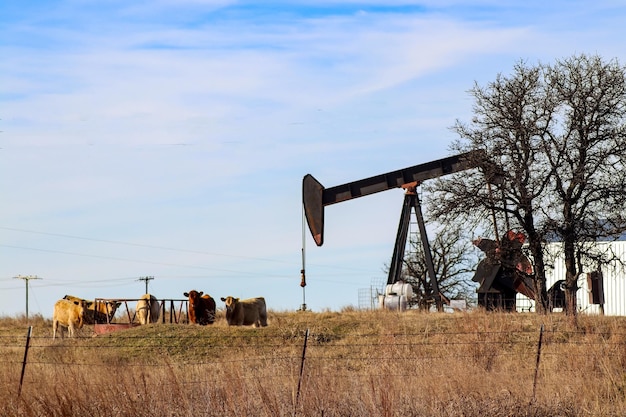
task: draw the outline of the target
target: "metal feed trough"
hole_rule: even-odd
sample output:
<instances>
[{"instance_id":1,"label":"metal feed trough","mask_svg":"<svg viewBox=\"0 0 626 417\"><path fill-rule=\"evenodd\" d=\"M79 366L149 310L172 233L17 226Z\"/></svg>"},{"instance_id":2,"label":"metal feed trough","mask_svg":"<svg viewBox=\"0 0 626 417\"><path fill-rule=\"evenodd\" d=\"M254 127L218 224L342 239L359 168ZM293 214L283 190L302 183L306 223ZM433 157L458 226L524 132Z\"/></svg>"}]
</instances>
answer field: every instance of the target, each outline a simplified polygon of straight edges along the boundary
<instances>
[{"instance_id":1,"label":"metal feed trough","mask_svg":"<svg viewBox=\"0 0 626 417\"><path fill-rule=\"evenodd\" d=\"M122 303L115 313L119 312L121 307L124 313L117 317L114 313L111 318L111 314L96 315L94 327L95 334L104 334L120 330L128 329L134 327L141 326L136 320L137 319L134 307L139 299L114 299L96 298L94 307L96 311L105 310L108 312L108 307L107 302L117 302ZM160 309L160 319L161 323L180 324L185 324L189 322L188 315L188 299L162 299L158 301ZM166 305L169 305L169 311L166 311ZM132 302L130 309L128 302Z\"/></svg>"}]
</instances>

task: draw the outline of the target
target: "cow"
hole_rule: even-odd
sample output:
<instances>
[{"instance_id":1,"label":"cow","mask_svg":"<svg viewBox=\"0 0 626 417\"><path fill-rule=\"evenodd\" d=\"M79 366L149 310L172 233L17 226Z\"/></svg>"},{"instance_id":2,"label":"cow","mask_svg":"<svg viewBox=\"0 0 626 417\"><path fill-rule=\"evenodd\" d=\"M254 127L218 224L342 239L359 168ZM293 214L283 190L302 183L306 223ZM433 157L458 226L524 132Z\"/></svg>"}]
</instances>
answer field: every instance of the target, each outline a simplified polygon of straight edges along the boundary
<instances>
[{"instance_id":1,"label":"cow","mask_svg":"<svg viewBox=\"0 0 626 417\"><path fill-rule=\"evenodd\" d=\"M92 300L87 300L71 295L65 295L64 299L72 301L85 301L85 316L84 321L86 324L105 323L109 322L113 317L118 308L121 304L121 302L115 301L100 301L96 302Z\"/></svg>"},{"instance_id":2,"label":"cow","mask_svg":"<svg viewBox=\"0 0 626 417\"><path fill-rule=\"evenodd\" d=\"M254 325L254 327L267 326L267 315L265 299L263 297L259 297L241 300L231 296L220 298L226 304L226 319L229 326Z\"/></svg>"},{"instance_id":3,"label":"cow","mask_svg":"<svg viewBox=\"0 0 626 417\"><path fill-rule=\"evenodd\" d=\"M201 291L192 290L182 294L189 299L188 311L190 324L191 323L202 325L212 324L215 322L216 304L214 299L210 295L205 294Z\"/></svg>"},{"instance_id":4,"label":"cow","mask_svg":"<svg viewBox=\"0 0 626 417\"><path fill-rule=\"evenodd\" d=\"M67 328L69 337L73 337L75 334L75 329L79 329L83 326L86 308L85 308L86 304L84 300L71 300L61 299L56 302L54 306L53 317L53 340L56 339L56 335L59 325ZM61 331L61 337L63 337L63 332Z\"/></svg>"},{"instance_id":5,"label":"cow","mask_svg":"<svg viewBox=\"0 0 626 417\"><path fill-rule=\"evenodd\" d=\"M158 322L159 317L160 313L160 306L158 301L156 297L150 294L144 294L137 302L135 310L140 324L143 325L150 323L154 323Z\"/></svg>"}]
</instances>

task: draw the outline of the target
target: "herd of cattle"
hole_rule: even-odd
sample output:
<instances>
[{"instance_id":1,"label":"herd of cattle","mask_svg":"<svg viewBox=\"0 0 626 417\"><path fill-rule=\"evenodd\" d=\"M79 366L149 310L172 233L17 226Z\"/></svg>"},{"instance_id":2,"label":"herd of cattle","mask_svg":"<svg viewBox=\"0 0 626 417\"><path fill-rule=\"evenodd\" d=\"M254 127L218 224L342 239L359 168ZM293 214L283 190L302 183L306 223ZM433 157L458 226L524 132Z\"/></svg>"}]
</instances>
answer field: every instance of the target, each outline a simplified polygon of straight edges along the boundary
<instances>
[{"instance_id":1,"label":"herd of cattle","mask_svg":"<svg viewBox=\"0 0 626 417\"><path fill-rule=\"evenodd\" d=\"M53 319L53 339L55 339L60 326L66 328L70 337L74 336L76 329L80 329L85 324L106 323L111 320L122 302L105 300L93 301L84 299L67 294L63 299L57 301L54 306ZM225 312L226 320L229 326L253 325L256 327L267 326L267 311L264 297L259 297L242 300L231 296L220 298L225 304ZM216 317L216 302L211 296L200 291L192 290L183 294L188 300L188 313L189 323L203 325L214 324ZM145 294L136 302L135 315L140 325L158 322L161 310L158 299L150 294Z\"/></svg>"}]
</instances>

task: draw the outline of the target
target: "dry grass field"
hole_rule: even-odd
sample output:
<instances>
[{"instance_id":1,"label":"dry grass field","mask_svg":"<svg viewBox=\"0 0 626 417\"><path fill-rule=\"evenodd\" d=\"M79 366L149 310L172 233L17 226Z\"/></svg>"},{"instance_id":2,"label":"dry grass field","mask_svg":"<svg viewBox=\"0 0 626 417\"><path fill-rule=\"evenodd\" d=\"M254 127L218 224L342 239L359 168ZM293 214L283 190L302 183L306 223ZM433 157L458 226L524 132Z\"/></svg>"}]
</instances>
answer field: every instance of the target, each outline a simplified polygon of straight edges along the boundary
<instances>
[{"instance_id":1,"label":"dry grass field","mask_svg":"<svg viewBox=\"0 0 626 417\"><path fill-rule=\"evenodd\" d=\"M453 314L437 313L345 310L341 312L269 312L269 328L228 327L222 317L212 326L156 324L93 337L93 330L84 326L77 338L52 341L51 321L40 318L0 318L0 415L5 416L446 416L482 417L519 416L547 417L562 416L626 416L626 318L579 316L576 321L559 314L550 315L487 313L480 311ZM28 326L33 326L21 391L20 382Z\"/></svg>"}]
</instances>

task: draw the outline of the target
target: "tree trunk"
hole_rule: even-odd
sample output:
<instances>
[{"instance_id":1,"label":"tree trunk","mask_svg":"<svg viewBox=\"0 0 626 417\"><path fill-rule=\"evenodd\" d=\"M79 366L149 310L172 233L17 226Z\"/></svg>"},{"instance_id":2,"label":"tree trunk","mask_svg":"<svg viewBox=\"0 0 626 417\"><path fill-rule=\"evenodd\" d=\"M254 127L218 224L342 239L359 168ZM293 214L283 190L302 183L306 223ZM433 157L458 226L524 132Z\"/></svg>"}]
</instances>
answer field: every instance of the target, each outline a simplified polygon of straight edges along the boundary
<instances>
[{"instance_id":1,"label":"tree trunk","mask_svg":"<svg viewBox=\"0 0 626 417\"><path fill-rule=\"evenodd\" d=\"M567 316L575 316L577 312L577 302L576 295L578 288L577 283L578 273L575 260L575 247L573 242L564 241L564 254L566 271L565 284L565 308Z\"/></svg>"},{"instance_id":2,"label":"tree trunk","mask_svg":"<svg viewBox=\"0 0 626 417\"><path fill-rule=\"evenodd\" d=\"M548 311L548 305L545 272L545 265L542 246L538 236L532 236L535 238L530 240L530 251L533 258L535 293L535 309L538 314L546 314Z\"/></svg>"},{"instance_id":3,"label":"tree trunk","mask_svg":"<svg viewBox=\"0 0 626 417\"><path fill-rule=\"evenodd\" d=\"M566 281L568 281L566 278L565 300L566 306L566 315L576 315L577 311L577 297L576 299L577 289L576 281L574 278L574 282L573 286Z\"/></svg>"}]
</instances>

